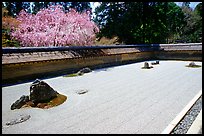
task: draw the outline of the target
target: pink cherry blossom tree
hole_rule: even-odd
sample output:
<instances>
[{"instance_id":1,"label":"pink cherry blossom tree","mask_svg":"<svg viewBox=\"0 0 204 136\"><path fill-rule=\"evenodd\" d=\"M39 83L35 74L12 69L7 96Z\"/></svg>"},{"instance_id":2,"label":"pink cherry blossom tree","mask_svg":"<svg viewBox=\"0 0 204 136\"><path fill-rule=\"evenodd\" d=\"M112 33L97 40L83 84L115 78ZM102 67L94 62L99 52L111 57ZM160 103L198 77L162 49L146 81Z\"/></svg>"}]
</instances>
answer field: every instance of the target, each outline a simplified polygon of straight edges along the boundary
<instances>
[{"instance_id":1,"label":"pink cherry blossom tree","mask_svg":"<svg viewBox=\"0 0 204 136\"><path fill-rule=\"evenodd\" d=\"M69 12L65 13L60 5L55 5L57 6L51 6L46 9L41 9L36 15L27 13L23 10L21 11L17 17L17 19L21 22L19 26L12 31L11 34L12 37L20 42L22 46L33 46L37 47L42 46L63 46L78 45L82 45L84 46L93 44L94 41L96 37L95 36L99 31L99 29L96 24L92 21L91 20L89 11L81 13L76 12L76 10L72 9L71 8Z\"/></svg>"}]
</instances>

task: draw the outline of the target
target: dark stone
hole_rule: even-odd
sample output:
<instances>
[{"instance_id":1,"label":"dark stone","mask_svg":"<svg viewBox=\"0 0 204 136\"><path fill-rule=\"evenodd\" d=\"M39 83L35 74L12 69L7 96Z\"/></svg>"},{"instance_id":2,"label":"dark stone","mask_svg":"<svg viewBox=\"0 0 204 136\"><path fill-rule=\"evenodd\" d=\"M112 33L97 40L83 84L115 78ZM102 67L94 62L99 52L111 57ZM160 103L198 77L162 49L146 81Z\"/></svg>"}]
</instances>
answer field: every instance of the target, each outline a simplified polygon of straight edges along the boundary
<instances>
[{"instance_id":1,"label":"dark stone","mask_svg":"<svg viewBox=\"0 0 204 136\"><path fill-rule=\"evenodd\" d=\"M84 94L88 92L88 90L81 90L77 92L79 95Z\"/></svg>"},{"instance_id":2,"label":"dark stone","mask_svg":"<svg viewBox=\"0 0 204 136\"><path fill-rule=\"evenodd\" d=\"M145 62L144 65L145 66L141 68L146 69L154 68L151 66L150 67L148 62Z\"/></svg>"},{"instance_id":3,"label":"dark stone","mask_svg":"<svg viewBox=\"0 0 204 136\"><path fill-rule=\"evenodd\" d=\"M190 62L189 65L191 67L195 66L197 65L193 62Z\"/></svg>"},{"instance_id":4,"label":"dark stone","mask_svg":"<svg viewBox=\"0 0 204 136\"><path fill-rule=\"evenodd\" d=\"M30 89L30 100L35 104L36 104L40 102L46 102L56 97L57 97L58 92L56 91L52 88L45 82L38 79L37 79L31 84Z\"/></svg>"},{"instance_id":5,"label":"dark stone","mask_svg":"<svg viewBox=\"0 0 204 136\"><path fill-rule=\"evenodd\" d=\"M150 64L155 65L159 64L159 63L158 59L156 62L153 62Z\"/></svg>"},{"instance_id":6,"label":"dark stone","mask_svg":"<svg viewBox=\"0 0 204 136\"><path fill-rule=\"evenodd\" d=\"M11 110L18 109L20 109L23 105L27 104L25 103L29 101L29 96L26 96L24 95L19 98L21 99L19 99L14 103L11 105Z\"/></svg>"},{"instance_id":7,"label":"dark stone","mask_svg":"<svg viewBox=\"0 0 204 136\"><path fill-rule=\"evenodd\" d=\"M86 67L87 68L84 68L77 72L78 75L83 75L84 73L88 73L92 71L90 68Z\"/></svg>"},{"instance_id":8,"label":"dark stone","mask_svg":"<svg viewBox=\"0 0 204 136\"><path fill-rule=\"evenodd\" d=\"M144 68L148 68L149 66L148 62L145 62L144 64Z\"/></svg>"}]
</instances>

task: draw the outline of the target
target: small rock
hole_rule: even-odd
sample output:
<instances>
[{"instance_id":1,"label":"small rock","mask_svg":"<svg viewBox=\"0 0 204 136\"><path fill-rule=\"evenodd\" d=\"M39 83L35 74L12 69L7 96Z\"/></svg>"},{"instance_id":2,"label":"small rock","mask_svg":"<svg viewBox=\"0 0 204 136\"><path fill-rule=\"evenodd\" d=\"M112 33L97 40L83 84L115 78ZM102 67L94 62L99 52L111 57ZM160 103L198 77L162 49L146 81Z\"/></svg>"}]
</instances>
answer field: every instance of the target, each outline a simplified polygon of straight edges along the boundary
<instances>
[{"instance_id":1,"label":"small rock","mask_svg":"<svg viewBox=\"0 0 204 136\"><path fill-rule=\"evenodd\" d=\"M88 92L88 90L81 90L76 93L80 95L83 94L84 94Z\"/></svg>"},{"instance_id":2,"label":"small rock","mask_svg":"<svg viewBox=\"0 0 204 136\"><path fill-rule=\"evenodd\" d=\"M14 125L20 123L21 123L28 120L31 116L29 115L23 115L25 116L18 118L20 119L15 119L11 121L6 123L6 125ZM21 114L21 116L22 116L22 115Z\"/></svg>"},{"instance_id":3,"label":"small rock","mask_svg":"<svg viewBox=\"0 0 204 136\"><path fill-rule=\"evenodd\" d=\"M202 67L200 65L196 65L194 62L190 62L189 65L185 65L188 67L197 68Z\"/></svg>"},{"instance_id":4,"label":"small rock","mask_svg":"<svg viewBox=\"0 0 204 136\"><path fill-rule=\"evenodd\" d=\"M159 63L158 59L156 62L153 62L150 64L155 65L159 64Z\"/></svg>"},{"instance_id":5,"label":"small rock","mask_svg":"<svg viewBox=\"0 0 204 136\"><path fill-rule=\"evenodd\" d=\"M193 62L190 62L189 65L191 67L195 66L197 65Z\"/></svg>"},{"instance_id":6,"label":"small rock","mask_svg":"<svg viewBox=\"0 0 204 136\"><path fill-rule=\"evenodd\" d=\"M25 103L29 101L29 96L26 96L24 95L19 98L21 99L19 99L14 103L11 105L11 110L18 109L20 109L23 105L27 104Z\"/></svg>"},{"instance_id":7,"label":"small rock","mask_svg":"<svg viewBox=\"0 0 204 136\"><path fill-rule=\"evenodd\" d=\"M92 71L90 68L86 67L87 68L84 68L77 72L78 75L83 75L84 73L88 73Z\"/></svg>"}]
</instances>

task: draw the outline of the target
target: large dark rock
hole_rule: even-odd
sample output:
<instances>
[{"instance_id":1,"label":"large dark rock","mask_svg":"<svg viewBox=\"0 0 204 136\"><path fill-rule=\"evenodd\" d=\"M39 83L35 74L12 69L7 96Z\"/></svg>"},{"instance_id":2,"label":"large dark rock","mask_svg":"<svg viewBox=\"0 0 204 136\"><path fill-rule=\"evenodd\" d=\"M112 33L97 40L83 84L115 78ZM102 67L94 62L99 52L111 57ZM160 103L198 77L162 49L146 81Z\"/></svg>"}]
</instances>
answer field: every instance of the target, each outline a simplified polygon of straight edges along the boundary
<instances>
[{"instance_id":1,"label":"large dark rock","mask_svg":"<svg viewBox=\"0 0 204 136\"><path fill-rule=\"evenodd\" d=\"M86 67L87 68L84 68L77 72L78 75L83 75L84 73L88 73L92 71L90 68Z\"/></svg>"},{"instance_id":2,"label":"large dark rock","mask_svg":"<svg viewBox=\"0 0 204 136\"><path fill-rule=\"evenodd\" d=\"M23 105L27 104L25 103L29 101L29 96L26 96L24 95L19 98L21 99L19 99L14 103L11 105L11 110L18 109L20 109Z\"/></svg>"},{"instance_id":3,"label":"large dark rock","mask_svg":"<svg viewBox=\"0 0 204 136\"><path fill-rule=\"evenodd\" d=\"M56 91L52 88L45 82L38 79L37 79L31 84L30 89L30 101L31 101L35 104L39 103L40 102L46 102L56 97L57 97L58 92Z\"/></svg>"}]
</instances>

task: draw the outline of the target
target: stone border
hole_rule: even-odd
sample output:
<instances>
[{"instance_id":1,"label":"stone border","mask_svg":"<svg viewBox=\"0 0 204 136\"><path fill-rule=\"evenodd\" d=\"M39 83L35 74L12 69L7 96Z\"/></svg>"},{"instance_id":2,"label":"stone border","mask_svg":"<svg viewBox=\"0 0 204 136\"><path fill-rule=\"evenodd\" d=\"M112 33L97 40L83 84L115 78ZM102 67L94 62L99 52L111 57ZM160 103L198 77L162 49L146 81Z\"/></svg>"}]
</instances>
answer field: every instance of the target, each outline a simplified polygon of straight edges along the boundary
<instances>
[{"instance_id":1,"label":"stone border","mask_svg":"<svg viewBox=\"0 0 204 136\"><path fill-rule=\"evenodd\" d=\"M198 99L202 94L202 90L200 90L195 96L184 108L176 117L177 118L174 118L168 126L163 130L161 134L170 134L172 131L181 120L191 108L193 105Z\"/></svg>"},{"instance_id":2,"label":"stone border","mask_svg":"<svg viewBox=\"0 0 204 136\"><path fill-rule=\"evenodd\" d=\"M202 108L201 110L193 123L189 129L186 134L200 134L200 132L202 129Z\"/></svg>"}]
</instances>

